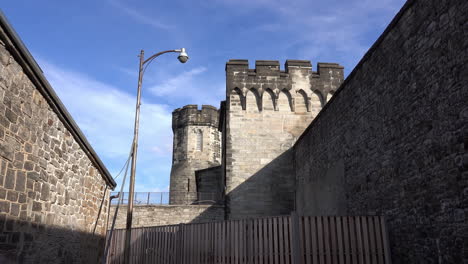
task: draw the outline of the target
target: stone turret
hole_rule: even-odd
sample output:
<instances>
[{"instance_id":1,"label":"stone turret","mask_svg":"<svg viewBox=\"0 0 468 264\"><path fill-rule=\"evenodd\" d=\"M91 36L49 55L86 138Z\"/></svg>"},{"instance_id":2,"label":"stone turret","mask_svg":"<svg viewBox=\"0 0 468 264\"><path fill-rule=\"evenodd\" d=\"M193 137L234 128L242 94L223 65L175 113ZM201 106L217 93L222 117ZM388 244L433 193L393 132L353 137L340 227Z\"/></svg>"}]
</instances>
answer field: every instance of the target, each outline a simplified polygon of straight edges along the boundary
<instances>
[{"instance_id":1,"label":"stone turret","mask_svg":"<svg viewBox=\"0 0 468 264\"><path fill-rule=\"evenodd\" d=\"M193 202L197 199L197 188L196 184L195 171L220 165L221 159L221 136L218 128L219 112L215 106L203 105L200 111L197 105L187 105L172 112L172 127L174 136L173 145L173 157L170 184L170 204L189 204Z\"/></svg>"}]
</instances>

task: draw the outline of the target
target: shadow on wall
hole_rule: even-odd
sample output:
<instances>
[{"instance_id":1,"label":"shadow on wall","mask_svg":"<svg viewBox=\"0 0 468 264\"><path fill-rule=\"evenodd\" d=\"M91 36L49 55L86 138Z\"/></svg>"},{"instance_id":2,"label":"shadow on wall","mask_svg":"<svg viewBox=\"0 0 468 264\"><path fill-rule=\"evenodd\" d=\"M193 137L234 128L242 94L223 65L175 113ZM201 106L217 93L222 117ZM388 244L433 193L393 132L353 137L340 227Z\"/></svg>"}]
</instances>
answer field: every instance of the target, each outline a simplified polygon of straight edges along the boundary
<instances>
[{"instance_id":1,"label":"shadow on wall","mask_svg":"<svg viewBox=\"0 0 468 264\"><path fill-rule=\"evenodd\" d=\"M267 216L288 215L294 210L295 196L294 190L295 184L292 149L289 149L267 164L253 175L246 180L232 191L226 195L225 209L226 219L239 219L253 217ZM209 216L205 215L210 212L209 208L189 223L200 223Z\"/></svg>"},{"instance_id":2,"label":"shadow on wall","mask_svg":"<svg viewBox=\"0 0 468 264\"><path fill-rule=\"evenodd\" d=\"M104 236L73 230L71 228L62 228L50 226L3 217L0 220L0 226L5 227L1 230L0 237L0 263L4 264L13 263L97 263L103 254L103 250L96 250L96 248L104 248Z\"/></svg>"}]
</instances>

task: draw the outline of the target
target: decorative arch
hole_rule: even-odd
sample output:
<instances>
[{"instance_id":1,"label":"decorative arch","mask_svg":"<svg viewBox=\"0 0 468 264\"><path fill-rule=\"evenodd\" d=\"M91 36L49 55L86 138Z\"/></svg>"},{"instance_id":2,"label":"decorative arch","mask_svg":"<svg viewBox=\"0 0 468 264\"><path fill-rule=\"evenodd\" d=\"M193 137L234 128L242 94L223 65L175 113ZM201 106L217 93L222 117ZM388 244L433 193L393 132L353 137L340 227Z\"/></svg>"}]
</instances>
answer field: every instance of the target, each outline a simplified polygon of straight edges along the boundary
<instances>
[{"instance_id":1,"label":"decorative arch","mask_svg":"<svg viewBox=\"0 0 468 264\"><path fill-rule=\"evenodd\" d=\"M310 105L310 111L319 113L318 112L322 109L323 105L323 98L321 92L317 90L315 90L311 96Z\"/></svg>"},{"instance_id":2,"label":"decorative arch","mask_svg":"<svg viewBox=\"0 0 468 264\"><path fill-rule=\"evenodd\" d=\"M291 95L287 89L284 89L279 92L277 103L277 107L278 111L287 112L289 112L294 111L292 99Z\"/></svg>"},{"instance_id":3,"label":"decorative arch","mask_svg":"<svg viewBox=\"0 0 468 264\"><path fill-rule=\"evenodd\" d=\"M245 103L245 99L241 90L237 87L236 87L231 91L230 96L230 109L233 110L245 110L246 108Z\"/></svg>"},{"instance_id":4,"label":"decorative arch","mask_svg":"<svg viewBox=\"0 0 468 264\"><path fill-rule=\"evenodd\" d=\"M247 91L246 100L246 110L250 112L260 112L262 108L261 105L261 100L260 95L259 95L257 90L253 88L251 88L251 89Z\"/></svg>"},{"instance_id":5,"label":"decorative arch","mask_svg":"<svg viewBox=\"0 0 468 264\"><path fill-rule=\"evenodd\" d=\"M310 112L309 106L309 102L308 97L305 91L301 89L302 90L300 90L296 92L295 105L295 112L300 113Z\"/></svg>"},{"instance_id":6,"label":"decorative arch","mask_svg":"<svg viewBox=\"0 0 468 264\"><path fill-rule=\"evenodd\" d=\"M262 103L263 111L274 111L276 108L276 97L274 93L271 89L267 88L264 92L262 96Z\"/></svg>"}]
</instances>

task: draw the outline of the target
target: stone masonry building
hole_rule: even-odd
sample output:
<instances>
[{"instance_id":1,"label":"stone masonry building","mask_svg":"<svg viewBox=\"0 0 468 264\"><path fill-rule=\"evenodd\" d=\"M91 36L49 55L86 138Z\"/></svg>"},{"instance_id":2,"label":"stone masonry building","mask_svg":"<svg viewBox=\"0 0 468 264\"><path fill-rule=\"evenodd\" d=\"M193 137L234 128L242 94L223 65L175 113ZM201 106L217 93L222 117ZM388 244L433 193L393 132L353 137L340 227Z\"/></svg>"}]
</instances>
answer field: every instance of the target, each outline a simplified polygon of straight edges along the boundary
<instances>
[{"instance_id":1,"label":"stone masonry building","mask_svg":"<svg viewBox=\"0 0 468 264\"><path fill-rule=\"evenodd\" d=\"M226 101L222 102L220 110L204 105L200 111L196 105L188 105L173 112L174 149L170 188L171 204L189 204L206 202L208 200L225 205L225 214L228 219L236 219L249 217L290 214L294 210L295 186L292 147L297 139L331 97L343 80L343 67L335 63L318 63L317 71L313 71L310 61L302 60L286 60L284 71L280 69L279 61L256 61L254 69L249 69L248 60L230 60L226 65Z\"/></svg>"},{"instance_id":2,"label":"stone masonry building","mask_svg":"<svg viewBox=\"0 0 468 264\"><path fill-rule=\"evenodd\" d=\"M467 1L409 0L347 78L343 81L343 68L338 64L320 63L314 72L309 61L288 60L282 72L277 61L257 61L254 69L249 69L247 60L230 60L226 65L226 100L220 103L218 127L221 135L221 166L217 163L209 164L213 156L206 156L206 167L194 166L180 175L174 165L171 176L171 191L183 192L188 190L198 192L197 198L188 202L195 204L200 203L200 193L217 191L221 194L214 204L224 204L225 219L234 219L287 214L293 211L303 215L384 215L387 222L393 263L468 263L468 51L467 19L468 5ZM200 148L196 130L192 130L193 135L186 135L185 149L196 158L206 144L215 144L204 139ZM181 115L180 108L173 113L174 121L200 115L203 110L196 110L194 106L186 106L193 111L188 117ZM180 151L180 132L175 128L174 154ZM187 184L176 186L177 180Z\"/></svg>"},{"instance_id":3,"label":"stone masonry building","mask_svg":"<svg viewBox=\"0 0 468 264\"><path fill-rule=\"evenodd\" d=\"M57 96L33 58L6 19L0 11L0 263L98 263L103 253L110 190L114 188L116 184L107 170Z\"/></svg>"}]
</instances>

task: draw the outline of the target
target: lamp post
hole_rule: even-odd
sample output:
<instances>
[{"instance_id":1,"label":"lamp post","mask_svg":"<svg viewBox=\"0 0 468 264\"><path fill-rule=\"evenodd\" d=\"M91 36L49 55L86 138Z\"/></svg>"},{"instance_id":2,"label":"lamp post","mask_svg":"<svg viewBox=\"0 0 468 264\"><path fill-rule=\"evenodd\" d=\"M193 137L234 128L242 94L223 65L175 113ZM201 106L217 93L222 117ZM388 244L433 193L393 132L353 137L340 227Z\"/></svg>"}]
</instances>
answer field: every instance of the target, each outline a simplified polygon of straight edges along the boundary
<instances>
[{"instance_id":1,"label":"lamp post","mask_svg":"<svg viewBox=\"0 0 468 264\"><path fill-rule=\"evenodd\" d=\"M130 263L130 252L131 230L133 214L134 189L136 168L137 154L138 142L139 122L141 99L141 94L142 78L147 66L157 57L163 54L172 52L179 53L178 59L181 63L185 63L189 58L184 48L179 49L163 51L155 54L145 60L144 57L144 50L141 50L139 57L140 57L138 82L137 93L136 111L135 115L134 134L132 154L131 172L129 186L129 193L128 204L126 229L125 248L125 255L126 263Z\"/></svg>"}]
</instances>

